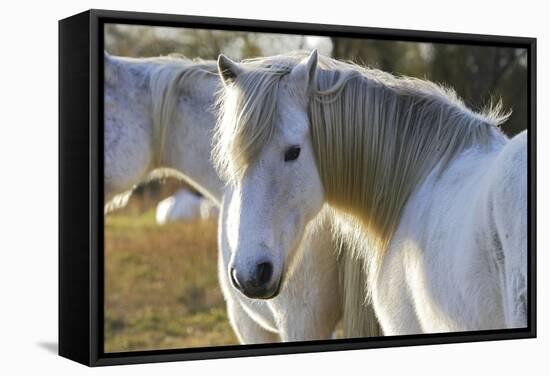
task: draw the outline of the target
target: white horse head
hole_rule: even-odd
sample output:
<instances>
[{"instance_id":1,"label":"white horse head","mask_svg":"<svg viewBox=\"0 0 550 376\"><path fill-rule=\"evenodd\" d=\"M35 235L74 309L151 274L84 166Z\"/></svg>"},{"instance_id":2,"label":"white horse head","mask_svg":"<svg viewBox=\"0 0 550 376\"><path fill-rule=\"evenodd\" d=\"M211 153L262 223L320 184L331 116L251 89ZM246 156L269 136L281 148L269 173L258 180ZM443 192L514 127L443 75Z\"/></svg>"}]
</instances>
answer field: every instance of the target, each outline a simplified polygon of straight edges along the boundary
<instances>
[{"instance_id":1,"label":"white horse head","mask_svg":"<svg viewBox=\"0 0 550 376\"><path fill-rule=\"evenodd\" d=\"M276 56L237 64L222 56L218 59L218 67L225 83L214 151L218 169L233 186L236 192L229 207L229 242L234 254L230 265L234 283L242 292L251 297L269 298L275 295L285 272L296 254L295 250L309 222L326 202L334 209L340 222L350 223L359 231L350 231L353 242L369 243L357 246L371 249L374 256L368 262L378 268L409 196L430 172L436 169L443 170L449 162L460 153L473 146L486 147L498 132L494 125L505 119L498 106L483 114L477 114L466 108L454 92L430 82L411 78L399 78L387 73L319 56L314 52L304 60L303 55Z\"/></svg>"},{"instance_id":2,"label":"white horse head","mask_svg":"<svg viewBox=\"0 0 550 376\"><path fill-rule=\"evenodd\" d=\"M235 129L235 120L243 113L235 113L240 106L264 107L266 111L259 111L258 117L243 120L256 123L254 127L274 121L273 134L269 135L271 141L258 151L253 143L241 144L233 142L224 131L218 132L217 159L221 171L234 185L234 193L229 207L228 222L235 225L228 228L228 239L233 253L229 271L235 286L248 297L259 298L270 298L278 294L283 278L295 255L308 223L319 213L325 200L320 177L316 167L314 151L312 147L307 111L307 96L314 78L317 64L317 55L315 51L310 57L297 66L281 81L276 75L266 77L273 79L272 85L277 85L278 95L274 96L261 92L254 92L257 88L247 86L247 76L258 74L238 65L222 55L217 62L226 86L223 116L220 120L220 129ZM259 100L245 104L233 102L240 100L239 90L244 90L247 94ZM225 154L231 148L238 149L237 160L231 161ZM255 158L257 163L241 167L240 163Z\"/></svg>"}]
</instances>

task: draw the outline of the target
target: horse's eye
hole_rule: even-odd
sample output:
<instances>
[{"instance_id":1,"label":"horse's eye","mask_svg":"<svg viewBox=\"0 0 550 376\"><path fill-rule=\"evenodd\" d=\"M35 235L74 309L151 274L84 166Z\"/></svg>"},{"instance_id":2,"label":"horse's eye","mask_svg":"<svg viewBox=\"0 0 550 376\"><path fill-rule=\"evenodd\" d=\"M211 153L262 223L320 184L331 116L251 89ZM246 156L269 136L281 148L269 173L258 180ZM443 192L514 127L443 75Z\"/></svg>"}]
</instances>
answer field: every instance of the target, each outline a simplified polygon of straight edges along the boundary
<instances>
[{"instance_id":1,"label":"horse's eye","mask_svg":"<svg viewBox=\"0 0 550 376\"><path fill-rule=\"evenodd\" d=\"M294 146L289 147L285 153L284 160L285 162L289 161L293 161L297 159L299 157L301 149L299 146L296 145Z\"/></svg>"}]
</instances>

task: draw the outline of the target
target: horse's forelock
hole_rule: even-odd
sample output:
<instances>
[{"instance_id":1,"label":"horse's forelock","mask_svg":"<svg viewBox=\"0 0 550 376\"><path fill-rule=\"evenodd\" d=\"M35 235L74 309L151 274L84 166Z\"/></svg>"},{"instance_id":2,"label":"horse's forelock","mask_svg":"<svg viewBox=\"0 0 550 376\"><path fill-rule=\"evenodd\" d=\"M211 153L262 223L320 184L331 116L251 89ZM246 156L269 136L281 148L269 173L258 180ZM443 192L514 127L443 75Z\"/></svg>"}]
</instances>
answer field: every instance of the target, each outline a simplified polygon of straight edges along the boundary
<instances>
[{"instance_id":1,"label":"horse's forelock","mask_svg":"<svg viewBox=\"0 0 550 376\"><path fill-rule=\"evenodd\" d=\"M248 166L256 160L260 152L269 141L274 131L278 97L282 78L289 74L293 66L300 60L294 59L278 59L273 58L248 60L243 63L243 72L237 76L231 86L222 88L219 94L218 101L219 115L214 144L214 161L220 174L228 181L233 181L242 176Z\"/></svg>"}]
</instances>

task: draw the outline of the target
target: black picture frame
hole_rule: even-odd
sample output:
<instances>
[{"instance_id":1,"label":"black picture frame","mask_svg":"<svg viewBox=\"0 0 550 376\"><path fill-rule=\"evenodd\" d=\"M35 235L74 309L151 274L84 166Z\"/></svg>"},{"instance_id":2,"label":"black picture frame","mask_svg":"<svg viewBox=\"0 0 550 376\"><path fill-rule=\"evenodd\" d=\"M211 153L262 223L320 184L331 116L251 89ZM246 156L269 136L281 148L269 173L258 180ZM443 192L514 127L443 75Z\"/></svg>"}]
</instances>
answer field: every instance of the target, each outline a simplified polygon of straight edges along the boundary
<instances>
[{"instance_id":1,"label":"black picture frame","mask_svg":"<svg viewBox=\"0 0 550 376\"><path fill-rule=\"evenodd\" d=\"M536 38L436 32L283 22L99 10L90 10L59 21L59 355L89 366L267 355L342 350L528 338L536 338ZM371 338L342 339L302 342L225 346L202 348L107 353L103 351L103 141L103 29L104 23L135 24L157 26L176 26L194 28L318 35L405 41L527 48L528 106L528 187L528 230L528 328Z\"/></svg>"}]
</instances>

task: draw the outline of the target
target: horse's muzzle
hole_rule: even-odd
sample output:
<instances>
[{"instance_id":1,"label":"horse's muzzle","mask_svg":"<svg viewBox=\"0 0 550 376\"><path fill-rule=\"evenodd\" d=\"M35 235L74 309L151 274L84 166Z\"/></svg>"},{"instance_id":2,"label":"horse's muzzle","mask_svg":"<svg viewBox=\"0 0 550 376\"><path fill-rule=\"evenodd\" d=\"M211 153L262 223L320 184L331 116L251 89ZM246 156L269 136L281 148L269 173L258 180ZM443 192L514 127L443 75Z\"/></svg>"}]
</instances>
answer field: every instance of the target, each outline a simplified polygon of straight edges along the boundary
<instances>
[{"instance_id":1,"label":"horse's muzzle","mask_svg":"<svg viewBox=\"0 0 550 376\"><path fill-rule=\"evenodd\" d=\"M281 278L274 278L274 268L272 263L268 261L258 262L251 275L246 276L240 275L235 268L230 268L229 273L231 282L235 288L249 298L258 299L269 299L277 296L280 290Z\"/></svg>"}]
</instances>

